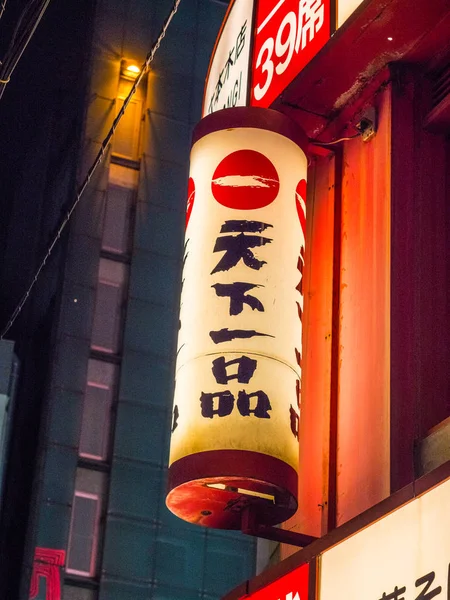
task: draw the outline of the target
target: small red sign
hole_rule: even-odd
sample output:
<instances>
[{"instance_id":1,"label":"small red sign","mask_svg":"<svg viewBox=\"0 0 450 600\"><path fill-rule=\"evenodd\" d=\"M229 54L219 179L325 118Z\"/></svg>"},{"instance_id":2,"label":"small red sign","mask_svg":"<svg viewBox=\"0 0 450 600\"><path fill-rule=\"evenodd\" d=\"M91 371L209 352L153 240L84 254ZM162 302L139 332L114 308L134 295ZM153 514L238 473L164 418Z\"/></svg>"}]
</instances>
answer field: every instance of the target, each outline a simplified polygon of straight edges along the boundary
<instances>
[{"instance_id":1,"label":"small red sign","mask_svg":"<svg viewBox=\"0 0 450 600\"><path fill-rule=\"evenodd\" d=\"M267 0L259 0L256 18L252 64L252 78L251 105L255 106L268 107L324 45L330 37L330 0Z\"/></svg>"},{"instance_id":2,"label":"small red sign","mask_svg":"<svg viewBox=\"0 0 450 600\"><path fill-rule=\"evenodd\" d=\"M241 597L241 600L308 600L309 564L305 564L290 572L284 576L263 588L247 596Z\"/></svg>"}]
</instances>

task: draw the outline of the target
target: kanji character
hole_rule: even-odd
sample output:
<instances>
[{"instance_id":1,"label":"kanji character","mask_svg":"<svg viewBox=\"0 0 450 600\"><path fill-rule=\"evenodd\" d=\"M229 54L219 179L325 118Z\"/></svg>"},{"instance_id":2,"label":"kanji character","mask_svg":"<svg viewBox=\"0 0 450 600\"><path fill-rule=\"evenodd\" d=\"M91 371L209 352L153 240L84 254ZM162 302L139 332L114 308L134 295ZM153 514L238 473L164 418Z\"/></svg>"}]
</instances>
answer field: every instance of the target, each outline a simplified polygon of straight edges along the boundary
<instances>
[{"instance_id":1,"label":"kanji character","mask_svg":"<svg viewBox=\"0 0 450 600\"><path fill-rule=\"evenodd\" d=\"M235 400L233 395L228 389L227 391L212 393L202 393L200 399L202 416L206 418L213 418L215 414L220 417L227 416L232 412ZM217 404L213 401L217 398Z\"/></svg>"},{"instance_id":2,"label":"kanji character","mask_svg":"<svg viewBox=\"0 0 450 600\"><path fill-rule=\"evenodd\" d=\"M305 48L306 44L314 39L316 33L320 30L324 23L324 6L321 0L300 0L299 5L298 23L297 38L296 36L295 50L298 54L301 45L302 50Z\"/></svg>"},{"instance_id":3,"label":"kanji character","mask_svg":"<svg viewBox=\"0 0 450 600\"><path fill-rule=\"evenodd\" d=\"M271 409L271 405L267 394L261 390L252 393L248 393L244 391L240 391L238 394L237 406L239 411L242 416L248 416L252 414L259 418L270 418L269 412ZM250 399L255 397L257 400L255 408L250 408Z\"/></svg>"},{"instance_id":4,"label":"kanji character","mask_svg":"<svg viewBox=\"0 0 450 600\"><path fill-rule=\"evenodd\" d=\"M239 383L249 383L257 367L257 361L246 356L241 356L241 357L227 362L224 357L220 357L214 360L213 363L212 371L217 383L226 384L231 380L236 378ZM227 369L233 365L237 365L237 372L232 374L228 374Z\"/></svg>"},{"instance_id":5,"label":"kanji character","mask_svg":"<svg viewBox=\"0 0 450 600\"><path fill-rule=\"evenodd\" d=\"M231 341L236 338L243 339L248 339L255 336L274 337L273 335L261 333L254 330L229 330L228 328L224 328L217 331L210 331L209 335L215 344Z\"/></svg>"},{"instance_id":6,"label":"kanji character","mask_svg":"<svg viewBox=\"0 0 450 600\"><path fill-rule=\"evenodd\" d=\"M245 295L246 292L254 288L259 287L258 285L244 282L235 282L230 284L222 284L218 283L211 286L215 289L217 296L222 297L228 296L230 299L230 308L229 315L239 315L243 310L244 304L248 304L253 310L257 310L264 313L264 307L260 300L251 295Z\"/></svg>"}]
</instances>

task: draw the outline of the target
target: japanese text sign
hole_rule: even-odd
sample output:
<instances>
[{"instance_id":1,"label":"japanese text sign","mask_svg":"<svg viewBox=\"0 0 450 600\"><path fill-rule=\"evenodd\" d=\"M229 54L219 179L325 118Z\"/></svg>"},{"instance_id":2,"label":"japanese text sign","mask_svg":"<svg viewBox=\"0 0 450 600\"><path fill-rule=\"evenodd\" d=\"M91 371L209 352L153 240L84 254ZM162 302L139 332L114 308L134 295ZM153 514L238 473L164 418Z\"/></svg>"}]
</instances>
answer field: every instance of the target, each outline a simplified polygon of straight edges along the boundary
<instances>
[{"instance_id":1,"label":"japanese text sign","mask_svg":"<svg viewBox=\"0 0 450 600\"><path fill-rule=\"evenodd\" d=\"M280 0L276 3L272 0L259 0L256 17L254 47L252 62L252 77L251 106L270 106L275 99L324 45L330 37L330 0Z\"/></svg>"},{"instance_id":2,"label":"japanese text sign","mask_svg":"<svg viewBox=\"0 0 450 600\"><path fill-rule=\"evenodd\" d=\"M255 592L242 598L242 600L275 600L308 600L309 568L309 564L305 564L288 573L286 575Z\"/></svg>"},{"instance_id":3,"label":"japanese text sign","mask_svg":"<svg viewBox=\"0 0 450 600\"><path fill-rule=\"evenodd\" d=\"M207 117L209 123L222 123L222 114L253 117L248 126L217 128L197 141L192 148L182 291L170 464L189 456L206 452L239 451L272 457L296 473L298 462L298 425L299 421L303 298L302 282L304 261L305 229L306 156L297 143L266 125L272 121L293 124L284 115L263 109L238 108ZM260 128L253 126L255 116L264 126ZM238 464L234 475L241 475ZM255 467L254 478L259 479Z\"/></svg>"},{"instance_id":4,"label":"japanese text sign","mask_svg":"<svg viewBox=\"0 0 450 600\"><path fill-rule=\"evenodd\" d=\"M404 600L450 600L450 479L435 488L327 551L321 557L319 600Z\"/></svg>"},{"instance_id":5,"label":"japanese text sign","mask_svg":"<svg viewBox=\"0 0 450 600\"><path fill-rule=\"evenodd\" d=\"M206 81L202 117L221 109L247 105L269 107L275 99L324 45L330 37L330 0L235 0L231 4L224 21L212 56Z\"/></svg>"},{"instance_id":6,"label":"japanese text sign","mask_svg":"<svg viewBox=\"0 0 450 600\"><path fill-rule=\"evenodd\" d=\"M220 33L210 65L205 88L202 116L209 114L221 109L247 105L248 97L250 52L253 16L253 0L236 0L228 14Z\"/></svg>"}]
</instances>

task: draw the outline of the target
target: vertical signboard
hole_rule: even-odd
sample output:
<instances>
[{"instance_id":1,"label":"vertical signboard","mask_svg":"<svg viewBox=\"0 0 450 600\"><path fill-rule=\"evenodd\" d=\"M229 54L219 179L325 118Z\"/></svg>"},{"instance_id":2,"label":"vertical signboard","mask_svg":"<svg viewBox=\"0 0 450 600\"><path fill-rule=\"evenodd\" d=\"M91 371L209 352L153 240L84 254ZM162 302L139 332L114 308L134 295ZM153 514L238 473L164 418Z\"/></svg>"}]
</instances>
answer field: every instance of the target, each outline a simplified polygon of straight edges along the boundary
<instances>
[{"instance_id":1,"label":"vertical signboard","mask_svg":"<svg viewBox=\"0 0 450 600\"><path fill-rule=\"evenodd\" d=\"M179 337L167 504L171 510L186 520L223 528L240 528L240 509L257 501L263 522L275 523L286 519L296 508L303 296L302 289L305 238L306 138L297 125L279 113L265 109L235 108L208 116L199 123L195 131L191 159Z\"/></svg>"},{"instance_id":2,"label":"vertical signboard","mask_svg":"<svg viewBox=\"0 0 450 600\"><path fill-rule=\"evenodd\" d=\"M231 108L237 106L246 106L248 102L250 51L251 46L253 19L253 0L235 0L230 7L221 30L212 56L205 87L202 116L204 116L225 108Z\"/></svg>"},{"instance_id":3,"label":"vertical signboard","mask_svg":"<svg viewBox=\"0 0 450 600\"><path fill-rule=\"evenodd\" d=\"M256 15L254 45L252 63L252 75L251 106L270 106L276 98L324 45L330 37L330 0L267 0L259 0Z\"/></svg>"},{"instance_id":4,"label":"vertical signboard","mask_svg":"<svg viewBox=\"0 0 450 600\"><path fill-rule=\"evenodd\" d=\"M322 554L321 561L319 587L319 600L414 600L447 600L450 596L450 479L442 484Z\"/></svg>"}]
</instances>

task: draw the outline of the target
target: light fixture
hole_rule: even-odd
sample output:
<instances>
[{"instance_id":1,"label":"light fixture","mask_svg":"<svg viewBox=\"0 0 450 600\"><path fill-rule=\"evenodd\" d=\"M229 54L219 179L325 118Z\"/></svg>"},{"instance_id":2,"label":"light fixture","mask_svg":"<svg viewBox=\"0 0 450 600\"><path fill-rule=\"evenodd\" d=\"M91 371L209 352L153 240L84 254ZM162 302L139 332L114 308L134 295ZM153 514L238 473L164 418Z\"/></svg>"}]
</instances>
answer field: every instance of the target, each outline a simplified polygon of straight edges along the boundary
<instances>
[{"instance_id":1,"label":"light fixture","mask_svg":"<svg viewBox=\"0 0 450 600\"><path fill-rule=\"evenodd\" d=\"M136 79L139 74L141 70L136 61L128 60L123 59L121 63L121 76L127 79L132 80Z\"/></svg>"},{"instance_id":2,"label":"light fixture","mask_svg":"<svg viewBox=\"0 0 450 600\"><path fill-rule=\"evenodd\" d=\"M266 494L261 492L256 491L237 487L229 486L219 483L205 483L206 487L213 488L225 491L236 492L239 494L260 498L267 500L275 504L275 496L270 494Z\"/></svg>"}]
</instances>

